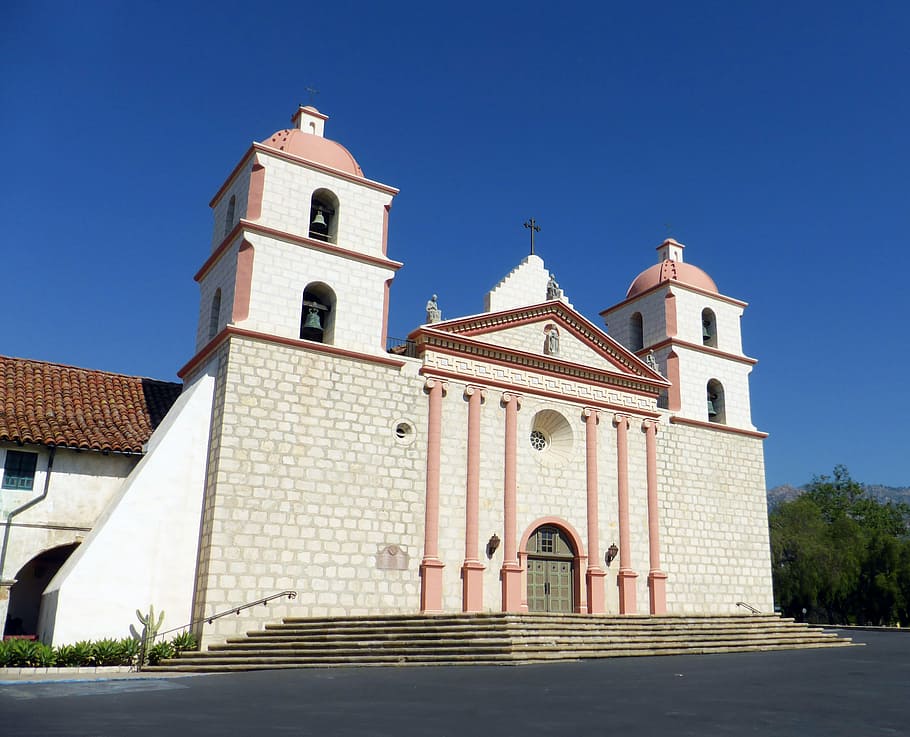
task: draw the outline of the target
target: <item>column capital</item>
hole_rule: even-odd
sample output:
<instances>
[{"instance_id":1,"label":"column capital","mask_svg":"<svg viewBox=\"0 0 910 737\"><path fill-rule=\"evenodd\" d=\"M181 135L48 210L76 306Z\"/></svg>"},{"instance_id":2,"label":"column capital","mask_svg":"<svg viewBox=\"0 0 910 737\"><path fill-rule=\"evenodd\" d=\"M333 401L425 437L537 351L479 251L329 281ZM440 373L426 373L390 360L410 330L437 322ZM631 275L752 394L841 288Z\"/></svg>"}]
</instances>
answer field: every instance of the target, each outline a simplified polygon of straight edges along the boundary
<instances>
[{"instance_id":1,"label":"column capital","mask_svg":"<svg viewBox=\"0 0 910 737\"><path fill-rule=\"evenodd\" d=\"M649 419L644 419L641 424L642 431L646 432L652 432L657 433L659 430L659 423L657 420Z\"/></svg>"},{"instance_id":2,"label":"column capital","mask_svg":"<svg viewBox=\"0 0 910 737\"><path fill-rule=\"evenodd\" d=\"M630 418L626 415L620 414L616 413L618 414L614 414L612 422L615 426L619 427L624 425L627 430L630 423Z\"/></svg>"},{"instance_id":3,"label":"column capital","mask_svg":"<svg viewBox=\"0 0 910 737\"><path fill-rule=\"evenodd\" d=\"M486 392L486 388L476 385L467 385L464 390L463 395L465 399L469 399L471 397L476 393L478 394L482 402L485 398Z\"/></svg>"},{"instance_id":4,"label":"column capital","mask_svg":"<svg viewBox=\"0 0 910 737\"><path fill-rule=\"evenodd\" d=\"M444 395L448 392L448 382L442 379L440 379L431 377L426 379L424 387L426 391L430 391L437 387L437 386L441 387L441 390Z\"/></svg>"},{"instance_id":5,"label":"column capital","mask_svg":"<svg viewBox=\"0 0 910 737\"><path fill-rule=\"evenodd\" d=\"M514 401L517 409L521 409L522 396L514 392L504 392L501 398L501 402L502 406L506 406Z\"/></svg>"},{"instance_id":6,"label":"column capital","mask_svg":"<svg viewBox=\"0 0 910 737\"><path fill-rule=\"evenodd\" d=\"M599 422L600 418L600 412L596 408L586 407L582 410L582 414L586 421L592 417L594 422Z\"/></svg>"}]
</instances>

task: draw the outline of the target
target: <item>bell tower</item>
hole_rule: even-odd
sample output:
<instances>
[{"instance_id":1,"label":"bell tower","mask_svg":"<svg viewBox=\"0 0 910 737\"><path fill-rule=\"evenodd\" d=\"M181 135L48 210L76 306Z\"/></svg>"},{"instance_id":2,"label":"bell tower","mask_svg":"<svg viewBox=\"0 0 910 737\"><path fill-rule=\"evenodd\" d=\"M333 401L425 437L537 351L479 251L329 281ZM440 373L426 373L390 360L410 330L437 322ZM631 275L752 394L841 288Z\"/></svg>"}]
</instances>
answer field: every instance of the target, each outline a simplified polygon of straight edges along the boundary
<instances>
[{"instance_id":1,"label":"bell tower","mask_svg":"<svg viewBox=\"0 0 910 737\"><path fill-rule=\"evenodd\" d=\"M197 354L226 330L335 347L342 350L377 355L385 352L389 285L401 264L387 258L388 219L392 201L398 190L367 178L355 158L344 146L323 136L328 117L311 106L300 106L292 117L292 126L252 144L210 203L214 221L211 254L195 277L200 286L201 300L196 342Z\"/></svg>"},{"instance_id":2,"label":"bell tower","mask_svg":"<svg viewBox=\"0 0 910 737\"><path fill-rule=\"evenodd\" d=\"M753 431L749 390L749 375L756 360L743 354L740 324L746 303L721 294L712 278L699 268L683 261L685 245L668 238L657 247L658 263L642 272L631 284L623 301L601 313L611 335L646 361L652 362L672 384L660 403L675 415L689 420Z\"/></svg>"}]
</instances>

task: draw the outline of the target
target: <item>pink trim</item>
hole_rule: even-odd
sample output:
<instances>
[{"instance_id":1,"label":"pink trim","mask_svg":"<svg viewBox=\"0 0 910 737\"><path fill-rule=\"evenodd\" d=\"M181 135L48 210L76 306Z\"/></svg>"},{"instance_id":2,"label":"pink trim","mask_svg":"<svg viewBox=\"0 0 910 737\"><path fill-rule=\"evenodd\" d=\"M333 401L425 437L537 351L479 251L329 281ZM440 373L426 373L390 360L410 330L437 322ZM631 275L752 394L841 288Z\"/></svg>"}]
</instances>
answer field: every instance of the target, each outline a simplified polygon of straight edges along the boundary
<instances>
[{"instance_id":1,"label":"pink trim","mask_svg":"<svg viewBox=\"0 0 910 737\"><path fill-rule=\"evenodd\" d=\"M635 580L638 574L631 568L631 535L629 505L628 470L628 437L629 417L618 414L612 419L617 430L617 471L618 507L620 548L619 555L620 559L618 579L620 606L620 614L637 614L637 609Z\"/></svg>"},{"instance_id":2,"label":"pink trim","mask_svg":"<svg viewBox=\"0 0 910 737\"><path fill-rule=\"evenodd\" d=\"M380 346L384 348L387 344L388 338L388 328L390 301L390 289L393 279L391 278L384 282L383 305L383 314L381 340Z\"/></svg>"},{"instance_id":3,"label":"pink trim","mask_svg":"<svg viewBox=\"0 0 910 737\"><path fill-rule=\"evenodd\" d=\"M396 271L402 267L403 263L388 259L372 256L337 246L326 242L295 235L279 230L244 220L242 222L246 230L253 233L269 236L297 244L307 246L324 252L383 267Z\"/></svg>"},{"instance_id":4,"label":"pink trim","mask_svg":"<svg viewBox=\"0 0 910 737\"><path fill-rule=\"evenodd\" d=\"M299 106L297 110L291 119L291 122L297 125L298 129L300 128L299 121L304 112L311 116L323 121L327 121L330 117L320 112L313 106Z\"/></svg>"},{"instance_id":5,"label":"pink trim","mask_svg":"<svg viewBox=\"0 0 910 737\"><path fill-rule=\"evenodd\" d=\"M382 231L382 244L381 248L383 256L387 256L388 239L389 221L390 211L392 204L391 203L384 205Z\"/></svg>"},{"instance_id":6,"label":"pink trim","mask_svg":"<svg viewBox=\"0 0 910 737\"><path fill-rule=\"evenodd\" d=\"M665 314L666 334L671 337L676 336L677 332L677 313L676 298L672 291L669 290L665 296ZM652 351L657 347L651 346Z\"/></svg>"},{"instance_id":7,"label":"pink trim","mask_svg":"<svg viewBox=\"0 0 910 737\"><path fill-rule=\"evenodd\" d=\"M521 569L518 561L516 541L517 529L517 414L520 408L520 397L513 393L504 393L501 402L505 409L504 450L504 558L501 570L502 592L502 610L508 612L516 612L521 610L521 594L522 590Z\"/></svg>"},{"instance_id":8,"label":"pink trim","mask_svg":"<svg viewBox=\"0 0 910 737\"><path fill-rule=\"evenodd\" d=\"M583 411L586 433L586 473L588 549L590 553L586 575L588 612L592 614L599 614L605 612L605 597L604 578L607 574L600 565L599 552L598 489L597 438L598 413L596 409L586 407Z\"/></svg>"},{"instance_id":9,"label":"pink trim","mask_svg":"<svg viewBox=\"0 0 910 737\"><path fill-rule=\"evenodd\" d=\"M209 203L210 208L215 207L222 197L230 187L236 177L246 165L255 150L251 146L243 155L238 163L231 172L220 188L217 191Z\"/></svg>"},{"instance_id":10,"label":"pink trim","mask_svg":"<svg viewBox=\"0 0 910 737\"><path fill-rule=\"evenodd\" d=\"M519 350L458 335L423 328L409 334L409 339L416 340L419 352L429 350L447 355L462 356L467 355L476 356L481 360L511 368L517 364L536 373L598 386L605 383L621 387L625 391L652 398L662 389L666 388L669 383L662 375L659 380L628 373L621 373L603 368L556 359L549 356Z\"/></svg>"},{"instance_id":11,"label":"pink trim","mask_svg":"<svg viewBox=\"0 0 910 737\"><path fill-rule=\"evenodd\" d=\"M546 516L537 519L526 528L521 538L519 550L519 563L522 573L522 595L521 612L527 612L527 583L526 579L528 554L527 548L531 535L540 527L545 525L557 527L569 537L576 551L573 563L573 609L575 613L588 613L588 605L585 597L586 589L582 572L586 569L590 557L585 550L581 536L575 528L562 518L554 516Z\"/></svg>"},{"instance_id":12,"label":"pink trim","mask_svg":"<svg viewBox=\"0 0 910 737\"><path fill-rule=\"evenodd\" d=\"M265 181L265 167L258 163L254 163L251 170L248 193L246 217L247 220L256 220L261 216L262 204Z\"/></svg>"},{"instance_id":13,"label":"pink trim","mask_svg":"<svg viewBox=\"0 0 910 737\"><path fill-rule=\"evenodd\" d=\"M667 575L661 570L660 561L659 521L658 503L656 437L658 429L658 423L647 419L641 425L646 434L646 452L649 549L649 561L650 569L648 579L650 591L649 598L649 610L652 615L666 615L666 582Z\"/></svg>"},{"instance_id":14,"label":"pink trim","mask_svg":"<svg viewBox=\"0 0 910 737\"><path fill-rule=\"evenodd\" d=\"M754 365L758 363L757 359L737 354L730 353L708 346L696 344L677 339L671 338L662 341L650 347L651 350L657 350L666 346L677 347L683 347L693 351L719 357L748 365Z\"/></svg>"},{"instance_id":15,"label":"pink trim","mask_svg":"<svg viewBox=\"0 0 910 737\"><path fill-rule=\"evenodd\" d=\"M583 403L589 406L595 406L600 409L629 412L631 410L626 406L577 397L544 390L540 390L529 387L521 387L522 394L566 400L579 404ZM456 372L443 370L434 367L430 369L420 369L420 374L431 374L463 382L468 378ZM496 388L511 392L516 390L513 384L484 378L484 387ZM660 417L660 413L655 411L635 409L634 414L641 417L651 417L656 418ZM502 365L514 366L514 364L503 363ZM636 393L632 390L624 390L630 393ZM452 355L461 355L453 351Z\"/></svg>"},{"instance_id":16,"label":"pink trim","mask_svg":"<svg viewBox=\"0 0 910 737\"><path fill-rule=\"evenodd\" d=\"M667 356L667 378L670 382L670 386L668 390L668 408L670 411L677 412L681 410L681 392L679 362L678 356L671 349Z\"/></svg>"},{"instance_id":17,"label":"pink trim","mask_svg":"<svg viewBox=\"0 0 910 737\"><path fill-rule=\"evenodd\" d=\"M463 391L468 403L466 493L465 512L466 516L465 531L465 559L462 567L463 589L463 612L480 612L483 607L482 572L484 568L479 559L479 542L480 430L480 414L483 391L480 387L469 386Z\"/></svg>"},{"instance_id":18,"label":"pink trim","mask_svg":"<svg viewBox=\"0 0 910 737\"><path fill-rule=\"evenodd\" d=\"M203 361L223 342L230 336L234 336L339 356L381 365L399 368L406 365L406 361L383 356L377 356L310 341L282 337L248 330L232 326L227 326L210 341L186 364L177 372L178 378L183 378Z\"/></svg>"},{"instance_id":19,"label":"pink trim","mask_svg":"<svg viewBox=\"0 0 910 737\"><path fill-rule=\"evenodd\" d=\"M422 327L412 333L409 337L413 338L422 333L433 335L446 335L451 339L453 335L469 337L497 332L505 328L513 328L550 320L557 320L567 332L580 340L595 352L625 374L646 382L651 379L663 385L664 379L660 374L652 370L646 363L592 323L560 301L550 301L545 303L447 321L432 328ZM554 360L555 363L570 363Z\"/></svg>"},{"instance_id":20,"label":"pink trim","mask_svg":"<svg viewBox=\"0 0 910 737\"><path fill-rule=\"evenodd\" d=\"M402 263L353 251L320 241L292 234L251 222L245 219L241 219L228 235L209 257L194 277L197 282L201 280L205 274L224 254L230 244L242 228L245 235L249 233L263 235L292 243L309 247L327 253L340 256L361 262L380 266L395 271L403 267Z\"/></svg>"},{"instance_id":21,"label":"pink trim","mask_svg":"<svg viewBox=\"0 0 910 737\"><path fill-rule=\"evenodd\" d=\"M232 244L240 232L243 220L241 220L231 230L209 256L194 276L194 279L197 283L201 281L210 268L220 259Z\"/></svg>"},{"instance_id":22,"label":"pink trim","mask_svg":"<svg viewBox=\"0 0 910 737\"><path fill-rule=\"evenodd\" d=\"M754 431L732 427L718 423L701 421L676 416L672 416L668 419L670 423L696 427L761 439L768 438L768 433L759 431Z\"/></svg>"},{"instance_id":23,"label":"pink trim","mask_svg":"<svg viewBox=\"0 0 910 737\"><path fill-rule=\"evenodd\" d=\"M676 281L663 282L641 293L623 300L615 305L604 310L599 313L600 316L605 318L618 309L628 307L633 303L646 297L652 293L664 288L683 289L733 305L745 308L749 303L717 293L700 289L689 284Z\"/></svg>"},{"instance_id":24,"label":"pink trim","mask_svg":"<svg viewBox=\"0 0 910 737\"><path fill-rule=\"evenodd\" d=\"M235 323L241 322L247 319L249 315L251 289L254 255L254 248L247 240L241 242L238 252L235 279L234 300L231 321Z\"/></svg>"},{"instance_id":25,"label":"pink trim","mask_svg":"<svg viewBox=\"0 0 910 737\"><path fill-rule=\"evenodd\" d=\"M372 189L393 195L398 195L399 189L362 177L292 154L255 142L252 146L253 150L291 162L303 165L309 168L329 174L345 180L366 186Z\"/></svg>"},{"instance_id":26,"label":"pink trim","mask_svg":"<svg viewBox=\"0 0 910 737\"><path fill-rule=\"evenodd\" d=\"M435 379L428 379L425 384L428 394L428 421L427 444L424 556L420 566L421 578L421 601L420 606L422 612L442 612L442 570L444 566L438 555L440 468L442 397L446 389L446 383Z\"/></svg>"}]
</instances>

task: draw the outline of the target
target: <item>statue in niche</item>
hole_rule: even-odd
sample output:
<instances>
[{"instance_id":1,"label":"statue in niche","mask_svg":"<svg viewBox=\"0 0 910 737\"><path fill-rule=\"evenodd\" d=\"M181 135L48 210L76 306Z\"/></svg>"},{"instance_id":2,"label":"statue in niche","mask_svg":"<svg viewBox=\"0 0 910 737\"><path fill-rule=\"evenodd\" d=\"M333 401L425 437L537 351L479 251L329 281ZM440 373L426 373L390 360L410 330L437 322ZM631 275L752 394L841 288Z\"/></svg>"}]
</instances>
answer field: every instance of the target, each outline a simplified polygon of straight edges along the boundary
<instances>
[{"instance_id":1,"label":"statue in niche","mask_svg":"<svg viewBox=\"0 0 910 737\"><path fill-rule=\"evenodd\" d=\"M554 276L551 274L548 281L546 289L546 299L549 300L560 299L560 290Z\"/></svg>"},{"instance_id":2,"label":"statue in niche","mask_svg":"<svg viewBox=\"0 0 910 737\"><path fill-rule=\"evenodd\" d=\"M649 350L648 354L646 355L644 360L647 366L657 373L660 373L657 364L654 354L653 350Z\"/></svg>"},{"instance_id":3,"label":"statue in niche","mask_svg":"<svg viewBox=\"0 0 910 737\"><path fill-rule=\"evenodd\" d=\"M547 332L546 341L546 353L550 355L559 355L559 333L555 327L551 327Z\"/></svg>"},{"instance_id":4,"label":"statue in niche","mask_svg":"<svg viewBox=\"0 0 910 737\"><path fill-rule=\"evenodd\" d=\"M441 311L438 306L437 299L437 295L433 294L431 298L426 305L426 323L431 324L441 322Z\"/></svg>"}]
</instances>

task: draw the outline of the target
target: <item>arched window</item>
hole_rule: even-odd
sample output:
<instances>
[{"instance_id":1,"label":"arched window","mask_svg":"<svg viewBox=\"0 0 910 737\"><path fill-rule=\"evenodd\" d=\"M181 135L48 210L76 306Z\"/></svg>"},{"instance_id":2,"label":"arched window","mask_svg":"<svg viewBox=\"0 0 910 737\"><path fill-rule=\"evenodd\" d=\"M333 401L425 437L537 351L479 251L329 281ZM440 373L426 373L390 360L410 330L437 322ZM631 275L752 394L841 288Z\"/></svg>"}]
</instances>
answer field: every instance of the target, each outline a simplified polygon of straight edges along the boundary
<instances>
[{"instance_id":1,"label":"arched window","mask_svg":"<svg viewBox=\"0 0 910 737\"><path fill-rule=\"evenodd\" d=\"M229 201L225 221L224 235L227 236L230 232L234 224L236 205L236 196L232 195Z\"/></svg>"},{"instance_id":2,"label":"arched window","mask_svg":"<svg viewBox=\"0 0 910 737\"><path fill-rule=\"evenodd\" d=\"M208 333L208 339L211 340L217 334L220 323L221 295L221 291L219 287L216 291L212 300L209 318Z\"/></svg>"},{"instance_id":3,"label":"arched window","mask_svg":"<svg viewBox=\"0 0 910 737\"><path fill-rule=\"evenodd\" d=\"M309 218L309 237L315 239L337 244L337 228L339 217L339 203L337 197L330 191L326 189L318 189L312 194Z\"/></svg>"},{"instance_id":4,"label":"arched window","mask_svg":"<svg viewBox=\"0 0 910 737\"><path fill-rule=\"evenodd\" d=\"M724 389L722 384L716 379L712 379L708 381L706 389L707 393L707 412L709 422L722 424L726 424L725 405Z\"/></svg>"},{"instance_id":5,"label":"arched window","mask_svg":"<svg viewBox=\"0 0 910 737\"><path fill-rule=\"evenodd\" d=\"M643 318L640 312L635 312L630 319L630 347L631 351L638 351L644 348Z\"/></svg>"},{"instance_id":6,"label":"arched window","mask_svg":"<svg viewBox=\"0 0 910 737\"><path fill-rule=\"evenodd\" d=\"M319 282L313 282L306 286L303 295L302 302L300 338L328 344L334 344L334 323L336 300L333 290L326 284Z\"/></svg>"},{"instance_id":7,"label":"arched window","mask_svg":"<svg viewBox=\"0 0 910 737\"><path fill-rule=\"evenodd\" d=\"M705 308L702 312L702 335L703 345L717 348L717 330L715 314L711 309Z\"/></svg>"}]
</instances>

